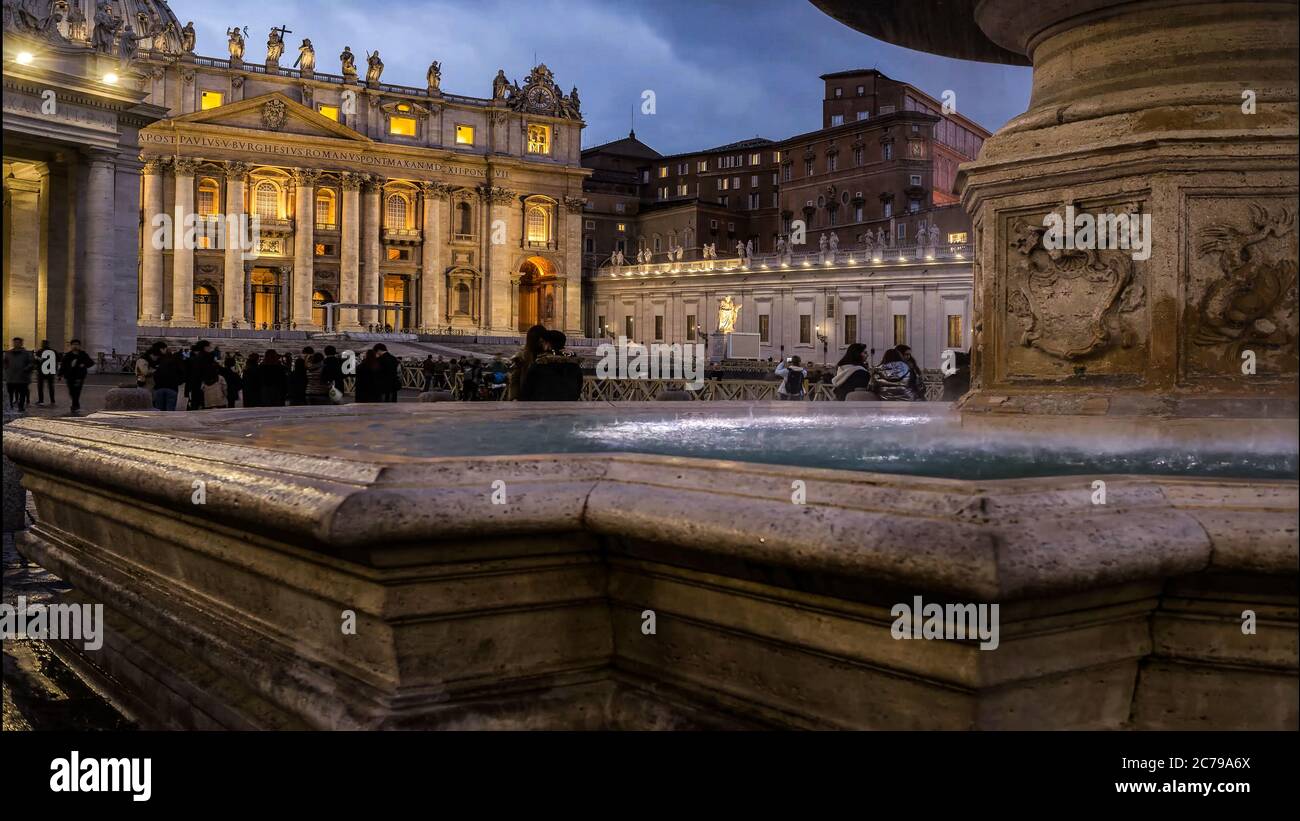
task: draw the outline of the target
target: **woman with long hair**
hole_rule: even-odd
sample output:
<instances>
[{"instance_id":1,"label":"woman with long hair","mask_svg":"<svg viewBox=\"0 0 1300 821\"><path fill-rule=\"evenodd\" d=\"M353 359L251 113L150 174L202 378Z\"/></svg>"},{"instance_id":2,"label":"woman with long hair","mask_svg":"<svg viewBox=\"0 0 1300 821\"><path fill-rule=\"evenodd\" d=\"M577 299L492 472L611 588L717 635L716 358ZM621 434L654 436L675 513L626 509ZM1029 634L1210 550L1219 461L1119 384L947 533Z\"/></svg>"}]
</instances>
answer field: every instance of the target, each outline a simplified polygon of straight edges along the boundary
<instances>
[{"instance_id":1,"label":"woman with long hair","mask_svg":"<svg viewBox=\"0 0 1300 821\"><path fill-rule=\"evenodd\" d=\"M547 352L547 347L544 336L548 330L542 325L536 324L528 329L523 347L511 359L506 400L518 400L522 392L522 383L527 372L539 356Z\"/></svg>"},{"instance_id":2,"label":"woman with long hair","mask_svg":"<svg viewBox=\"0 0 1300 821\"><path fill-rule=\"evenodd\" d=\"M912 371L897 349L889 349L882 358L881 364L875 371L870 389L884 401L915 401L920 398L912 388Z\"/></svg>"},{"instance_id":3,"label":"woman with long hair","mask_svg":"<svg viewBox=\"0 0 1300 821\"><path fill-rule=\"evenodd\" d=\"M872 375L867 366L866 345L861 343L853 343L847 347L846 352L837 364L837 370L831 382L833 391L837 400L844 401L849 393L859 390L869 390Z\"/></svg>"}]
</instances>

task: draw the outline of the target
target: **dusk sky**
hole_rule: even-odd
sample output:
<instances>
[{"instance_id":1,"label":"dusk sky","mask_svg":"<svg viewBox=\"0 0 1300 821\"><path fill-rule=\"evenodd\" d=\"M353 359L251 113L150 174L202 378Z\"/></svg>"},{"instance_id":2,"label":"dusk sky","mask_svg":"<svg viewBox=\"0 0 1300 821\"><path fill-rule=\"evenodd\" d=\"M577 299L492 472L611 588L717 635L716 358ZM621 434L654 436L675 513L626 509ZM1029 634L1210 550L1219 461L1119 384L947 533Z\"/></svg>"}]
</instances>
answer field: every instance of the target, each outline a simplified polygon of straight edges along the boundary
<instances>
[{"instance_id":1,"label":"dusk sky","mask_svg":"<svg viewBox=\"0 0 1300 821\"><path fill-rule=\"evenodd\" d=\"M246 61L264 60L266 35L272 26L289 26L282 66L291 67L303 36L314 41L319 71L339 74L337 55L349 44L363 73L366 52L381 49L385 82L422 87L430 60L441 60L445 92L486 97L498 67L522 84L536 57L550 67L564 90L578 85L585 118L584 147L627 136L634 110L637 136L665 155L761 136L777 140L821 127L822 73L872 67L896 79L908 81L937 98L947 89L955 91L958 110L993 131L1025 109L1029 99L1030 69L958 61L900 48L869 38L833 20L805 0L371 0L362 3L337 0L172 0L171 6L182 23L195 21L199 55L226 57L226 28L248 26ZM656 113L650 117L639 113L644 90L655 92Z\"/></svg>"}]
</instances>

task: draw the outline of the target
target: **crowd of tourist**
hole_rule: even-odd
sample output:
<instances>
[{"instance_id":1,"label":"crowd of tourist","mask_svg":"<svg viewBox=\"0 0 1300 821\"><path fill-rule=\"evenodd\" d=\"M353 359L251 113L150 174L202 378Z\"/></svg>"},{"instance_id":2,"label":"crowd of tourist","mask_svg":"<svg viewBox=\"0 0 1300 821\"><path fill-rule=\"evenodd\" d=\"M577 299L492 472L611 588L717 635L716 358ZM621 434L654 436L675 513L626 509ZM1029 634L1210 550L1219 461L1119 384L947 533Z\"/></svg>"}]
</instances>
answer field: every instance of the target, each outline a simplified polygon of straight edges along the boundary
<instances>
[{"instance_id":1,"label":"crowd of tourist","mask_svg":"<svg viewBox=\"0 0 1300 821\"><path fill-rule=\"evenodd\" d=\"M804 366L799 356L792 356L777 365L774 373L782 380L776 392L780 400L802 400L810 393L811 386L820 382L829 384L836 399L843 402L852 394L858 394L853 398L874 401L923 401L926 397L923 373L908 345L899 345L886 351L878 364L872 366L866 344L855 343L848 346L833 373L828 370L817 371ZM944 401L953 401L969 390L969 354L956 351L954 359L954 372L944 376Z\"/></svg>"},{"instance_id":2,"label":"crowd of tourist","mask_svg":"<svg viewBox=\"0 0 1300 821\"><path fill-rule=\"evenodd\" d=\"M71 413L79 413L81 393L90 368L95 366L94 360L83 350L79 339L70 339L67 351L55 354L47 341L42 341L41 346L34 352L24 348L24 339L15 336L12 340L12 347L3 353L3 371L9 409L24 412L30 402L30 385L34 375L38 385L38 406L45 405L47 392L50 406L56 406L55 380L64 382L69 395Z\"/></svg>"}]
</instances>

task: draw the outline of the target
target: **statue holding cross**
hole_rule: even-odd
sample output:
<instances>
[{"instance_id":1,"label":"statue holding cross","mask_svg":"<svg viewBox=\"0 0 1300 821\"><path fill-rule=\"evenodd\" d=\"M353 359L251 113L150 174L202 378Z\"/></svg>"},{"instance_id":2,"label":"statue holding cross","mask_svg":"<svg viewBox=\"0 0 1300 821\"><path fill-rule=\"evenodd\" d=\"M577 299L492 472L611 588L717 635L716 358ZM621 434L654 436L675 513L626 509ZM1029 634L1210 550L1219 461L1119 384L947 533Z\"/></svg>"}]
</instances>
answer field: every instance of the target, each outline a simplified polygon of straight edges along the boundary
<instances>
[{"instance_id":1,"label":"statue holding cross","mask_svg":"<svg viewBox=\"0 0 1300 821\"><path fill-rule=\"evenodd\" d=\"M280 59L284 52L284 35L293 32L285 27L272 27L267 44L267 63L278 65Z\"/></svg>"}]
</instances>

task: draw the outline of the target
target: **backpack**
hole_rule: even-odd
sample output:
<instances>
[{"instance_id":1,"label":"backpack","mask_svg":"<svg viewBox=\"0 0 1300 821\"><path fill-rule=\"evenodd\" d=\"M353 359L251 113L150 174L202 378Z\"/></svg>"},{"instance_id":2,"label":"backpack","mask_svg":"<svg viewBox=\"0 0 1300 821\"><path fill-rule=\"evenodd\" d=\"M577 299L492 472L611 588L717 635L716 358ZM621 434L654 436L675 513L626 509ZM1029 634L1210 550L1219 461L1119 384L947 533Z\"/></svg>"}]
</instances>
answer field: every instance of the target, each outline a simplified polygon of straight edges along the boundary
<instances>
[{"instance_id":1,"label":"backpack","mask_svg":"<svg viewBox=\"0 0 1300 821\"><path fill-rule=\"evenodd\" d=\"M223 377L219 376L217 381L211 384L207 384L203 385L202 391L204 406L208 408L222 408L226 406L227 402L227 387Z\"/></svg>"},{"instance_id":2,"label":"backpack","mask_svg":"<svg viewBox=\"0 0 1300 821\"><path fill-rule=\"evenodd\" d=\"M785 380L785 393L788 395L801 395L803 392L803 384L806 374L802 369L787 369Z\"/></svg>"}]
</instances>

